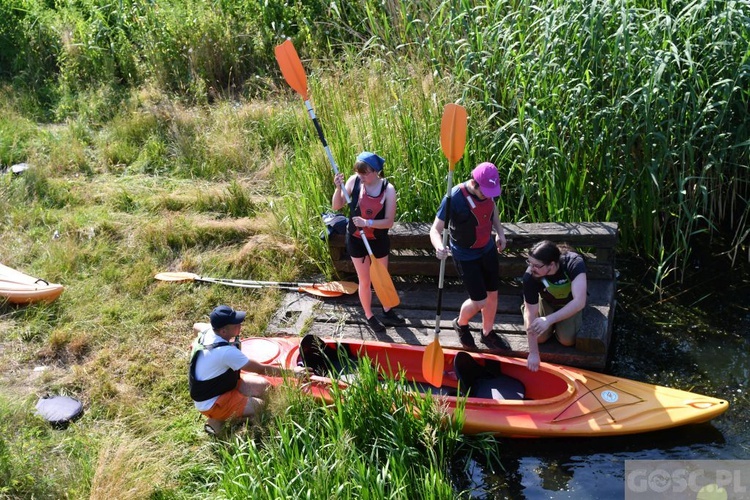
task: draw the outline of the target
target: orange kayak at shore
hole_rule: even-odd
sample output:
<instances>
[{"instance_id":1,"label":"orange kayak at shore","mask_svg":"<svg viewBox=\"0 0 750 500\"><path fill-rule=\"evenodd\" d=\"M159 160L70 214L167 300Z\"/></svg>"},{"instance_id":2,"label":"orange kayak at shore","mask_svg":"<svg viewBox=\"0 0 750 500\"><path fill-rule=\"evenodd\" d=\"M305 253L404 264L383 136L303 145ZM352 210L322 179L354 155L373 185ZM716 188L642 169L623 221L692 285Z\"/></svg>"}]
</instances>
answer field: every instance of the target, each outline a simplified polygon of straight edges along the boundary
<instances>
[{"instance_id":1,"label":"orange kayak at shore","mask_svg":"<svg viewBox=\"0 0 750 500\"><path fill-rule=\"evenodd\" d=\"M596 437L640 433L705 422L727 411L729 404L725 400L580 369L542 362L537 373L526 369L526 360L487 353L473 353L445 348L443 387L437 388L428 385L422 375L422 362L425 346L354 340L333 340L309 335L305 337L248 338L242 341L242 352L260 363L292 368L304 363L315 371L309 384L302 385L311 395L322 400L331 401L329 390L333 383L346 384L360 357L367 356L385 377L394 377L401 373L419 390L442 399L452 416L459 398L465 398L463 433L468 434L488 433L508 437Z\"/></svg>"},{"instance_id":2,"label":"orange kayak at shore","mask_svg":"<svg viewBox=\"0 0 750 500\"><path fill-rule=\"evenodd\" d=\"M26 304L38 302L44 302L48 303L54 301L60 296L64 289L63 285L48 282L42 279L30 276L6 266L0 264L0 301L4 298L9 302L15 304Z\"/></svg>"}]
</instances>

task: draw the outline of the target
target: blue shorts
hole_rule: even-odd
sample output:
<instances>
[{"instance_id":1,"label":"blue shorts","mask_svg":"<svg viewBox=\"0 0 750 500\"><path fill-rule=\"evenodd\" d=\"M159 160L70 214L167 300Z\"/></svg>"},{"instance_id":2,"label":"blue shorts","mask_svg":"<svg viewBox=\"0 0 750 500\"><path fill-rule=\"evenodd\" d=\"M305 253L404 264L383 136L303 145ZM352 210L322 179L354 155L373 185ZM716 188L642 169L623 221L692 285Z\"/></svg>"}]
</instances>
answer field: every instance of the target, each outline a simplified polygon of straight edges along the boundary
<instances>
[{"instance_id":1,"label":"blue shorts","mask_svg":"<svg viewBox=\"0 0 750 500\"><path fill-rule=\"evenodd\" d=\"M346 238L347 251L352 258L363 258L369 255L362 239L347 233ZM375 239L368 238L368 242L375 258L378 259L388 256L390 251L390 238L387 236Z\"/></svg>"},{"instance_id":2,"label":"blue shorts","mask_svg":"<svg viewBox=\"0 0 750 500\"><path fill-rule=\"evenodd\" d=\"M453 259L459 275L462 277L464 285L471 299L475 301L481 301L487 299L487 292L499 290L499 273L498 254L494 246L493 246L478 259L463 261Z\"/></svg>"}]
</instances>

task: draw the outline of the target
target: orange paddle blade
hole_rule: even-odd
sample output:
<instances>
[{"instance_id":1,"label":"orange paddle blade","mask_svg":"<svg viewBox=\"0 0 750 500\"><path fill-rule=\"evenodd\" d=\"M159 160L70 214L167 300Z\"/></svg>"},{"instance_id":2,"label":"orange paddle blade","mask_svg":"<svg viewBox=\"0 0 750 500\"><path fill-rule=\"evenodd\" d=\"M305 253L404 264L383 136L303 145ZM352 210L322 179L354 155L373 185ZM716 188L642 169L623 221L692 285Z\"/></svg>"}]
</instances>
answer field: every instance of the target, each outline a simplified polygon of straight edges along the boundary
<instances>
[{"instance_id":1,"label":"orange paddle blade","mask_svg":"<svg viewBox=\"0 0 750 500\"><path fill-rule=\"evenodd\" d=\"M324 297L337 297L343 294L341 291L329 290L315 286L300 286L297 291L303 291L317 296Z\"/></svg>"},{"instance_id":2,"label":"orange paddle blade","mask_svg":"<svg viewBox=\"0 0 750 500\"><path fill-rule=\"evenodd\" d=\"M285 42L275 47L275 56L280 67L283 76L289 85L307 101L308 99L307 80L305 72L300 59L293 44L289 38Z\"/></svg>"},{"instance_id":3,"label":"orange paddle blade","mask_svg":"<svg viewBox=\"0 0 750 500\"><path fill-rule=\"evenodd\" d=\"M358 291L358 284L353 282L347 281L335 281L326 283L318 284L313 285L318 289L330 292L338 292L341 294L353 294Z\"/></svg>"},{"instance_id":4,"label":"orange paddle blade","mask_svg":"<svg viewBox=\"0 0 750 500\"><path fill-rule=\"evenodd\" d=\"M435 387L439 387L442 386L444 367L444 356L442 348L436 335L434 340L427 347L424 354L422 362L422 367L423 375L426 381Z\"/></svg>"},{"instance_id":5,"label":"orange paddle blade","mask_svg":"<svg viewBox=\"0 0 750 500\"><path fill-rule=\"evenodd\" d=\"M445 106L441 124L441 144L442 150L449 161L449 168L453 171L455 163L463 156L466 142L467 116L465 108L456 104L450 103Z\"/></svg>"},{"instance_id":6,"label":"orange paddle blade","mask_svg":"<svg viewBox=\"0 0 750 500\"><path fill-rule=\"evenodd\" d=\"M399 305L400 300L390 275L385 267L371 255L370 257L371 261L370 272L372 283L379 300L384 308L389 309Z\"/></svg>"}]
</instances>

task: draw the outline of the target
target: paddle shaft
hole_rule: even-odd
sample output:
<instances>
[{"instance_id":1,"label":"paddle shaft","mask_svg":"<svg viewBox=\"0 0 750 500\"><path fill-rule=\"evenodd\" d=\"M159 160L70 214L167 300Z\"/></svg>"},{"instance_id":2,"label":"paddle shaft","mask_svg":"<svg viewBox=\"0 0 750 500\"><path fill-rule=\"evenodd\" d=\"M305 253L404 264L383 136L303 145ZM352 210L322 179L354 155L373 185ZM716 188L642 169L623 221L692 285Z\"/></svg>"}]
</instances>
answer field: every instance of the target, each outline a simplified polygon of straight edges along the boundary
<instances>
[{"instance_id":1,"label":"paddle shaft","mask_svg":"<svg viewBox=\"0 0 750 500\"><path fill-rule=\"evenodd\" d=\"M438 294L436 312L435 330L434 331L436 337L439 336L440 330L440 325L442 309L442 298L444 286L444 279L447 256L441 260L440 266L439 277ZM449 240L449 229L451 202L452 179L453 175L453 168L450 168L448 173L446 203L446 212L443 235L443 247L447 248Z\"/></svg>"},{"instance_id":2,"label":"paddle shaft","mask_svg":"<svg viewBox=\"0 0 750 500\"><path fill-rule=\"evenodd\" d=\"M307 77L298 54L291 41L288 39L275 48L275 54L283 75L288 84L302 97L309 115L313 122L320 140L323 146L334 173L334 175L338 175L339 171L337 165L328 145L321 126L309 99L307 89ZM342 192L347 203L350 203L350 197L343 185Z\"/></svg>"},{"instance_id":3,"label":"paddle shaft","mask_svg":"<svg viewBox=\"0 0 750 500\"><path fill-rule=\"evenodd\" d=\"M316 129L317 133L326 153L329 162L335 175L339 173L338 167L325 138L322 128L311 104L309 100L305 100L305 105ZM350 196L345 187L342 184L342 192L347 203L351 202Z\"/></svg>"},{"instance_id":4,"label":"paddle shaft","mask_svg":"<svg viewBox=\"0 0 750 500\"><path fill-rule=\"evenodd\" d=\"M255 289L269 287L299 291L304 291L305 285L284 284L272 282L244 282L240 280L232 280L212 278L198 277L193 280L195 281L232 286L243 288L253 288ZM311 285L309 286L313 287L315 286Z\"/></svg>"}]
</instances>

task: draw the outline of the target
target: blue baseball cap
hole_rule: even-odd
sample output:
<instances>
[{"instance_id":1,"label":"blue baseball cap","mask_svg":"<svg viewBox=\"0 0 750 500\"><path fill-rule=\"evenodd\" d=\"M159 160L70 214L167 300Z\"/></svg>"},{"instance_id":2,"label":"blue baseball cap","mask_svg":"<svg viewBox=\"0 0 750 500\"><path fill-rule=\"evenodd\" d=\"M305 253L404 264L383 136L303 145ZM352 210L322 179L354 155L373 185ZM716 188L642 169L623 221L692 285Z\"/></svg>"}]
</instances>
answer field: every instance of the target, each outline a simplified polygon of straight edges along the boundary
<instances>
[{"instance_id":1,"label":"blue baseball cap","mask_svg":"<svg viewBox=\"0 0 750 500\"><path fill-rule=\"evenodd\" d=\"M211 312L209 316L211 325L213 329L217 329L222 328L228 325L234 325L242 323L246 316L246 311L237 311L226 305L220 305Z\"/></svg>"},{"instance_id":2,"label":"blue baseball cap","mask_svg":"<svg viewBox=\"0 0 750 500\"><path fill-rule=\"evenodd\" d=\"M366 163L377 172L382 171L385 161L385 159L378 155L374 153L366 151L361 152L357 157L357 161L362 161Z\"/></svg>"}]
</instances>

